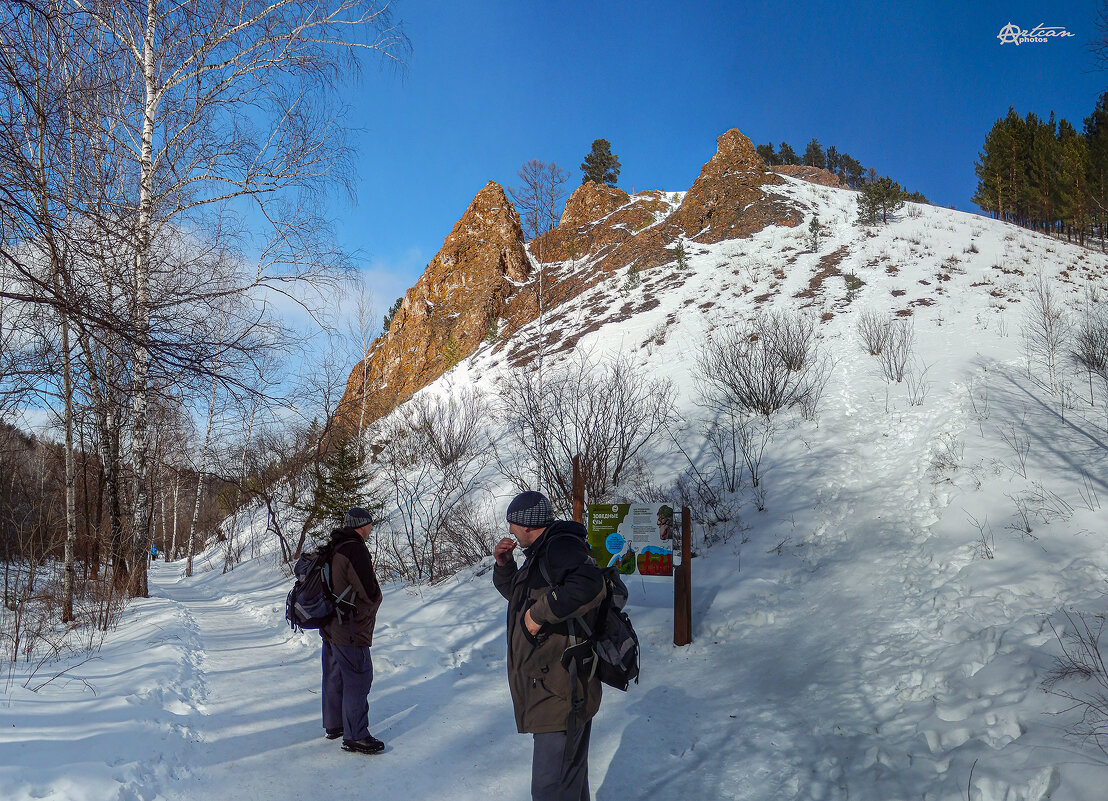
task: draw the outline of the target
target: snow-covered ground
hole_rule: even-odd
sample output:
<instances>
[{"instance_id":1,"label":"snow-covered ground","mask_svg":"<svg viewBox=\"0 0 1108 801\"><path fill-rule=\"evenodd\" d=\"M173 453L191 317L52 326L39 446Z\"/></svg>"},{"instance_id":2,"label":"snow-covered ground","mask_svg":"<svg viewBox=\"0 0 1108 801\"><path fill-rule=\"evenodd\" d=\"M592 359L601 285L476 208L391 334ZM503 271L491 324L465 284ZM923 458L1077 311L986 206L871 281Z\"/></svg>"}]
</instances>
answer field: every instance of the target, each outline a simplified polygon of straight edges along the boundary
<instances>
[{"instance_id":1,"label":"snow-covered ground","mask_svg":"<svg viewBox=\"0 0 1108 801\"><path fill-rule=\"evenodd\" d=\"M678 385L683 412L692 415L692 373L698 344L709 331L761 309L810 307L824 318L821 347L836 363L816 421L793 420L782 427L765 458L766 511L744 510L745 531L700 551L693 563L694 643L672 646L671 587L665 579L632 579L630 611L643 643L642 682L625 694L609 690L594 728L589 782L596 799L823 799L971 801L1094 801L1103 798L1108 755L1065 734L1077 717L1041 684L1060 650L1051 627L1062 609L1103 612L1108 568L1108 449L1102 388L1091 407L1083 377L1068 373L1070 404L1061 420L1059 401L1028 376L1020 337L1029 285L1039 271L1055 282L1073 312L1082 308L1088 285L1108 299L1105 257L989 220L931 207L914 207L887 227L857 228L852 193L790 181L781 191L819 215L826 232L817 254L808 252L807 229L769 229L748 240L689 247L689 268L675 278L673 266L643 273L641 286L628 290L618 275L544 323L569 337L587 309L610 307L614 320L579 343L598 357L617 352ZM182 564L153 563L150 599L134 602L93 659L45 667L26 687L19 672L0 702L0 799L316 799L322 796L416 799L527 798L531 738L515 734L505 675L504 603L492 587L487 562L433 587L387 586L375 638L371 730L388 744L380 758L349 755L321 736L317 635L291 633L282 621L288 580L269 552L221 576L217 569L185 579ZM906 384L888 384L854 331L862 310L912 310L920 363L927 366L924 402L912 406ZM490 388L511 350L486 347L431 389L471 384ZM838 269L865 282L851 294L843 277L829 273L810 298L804 296L826 255L839 252ZM658 454L656 480L664 483L684 468L680 456Z\"/></svg>"}]
</instances>

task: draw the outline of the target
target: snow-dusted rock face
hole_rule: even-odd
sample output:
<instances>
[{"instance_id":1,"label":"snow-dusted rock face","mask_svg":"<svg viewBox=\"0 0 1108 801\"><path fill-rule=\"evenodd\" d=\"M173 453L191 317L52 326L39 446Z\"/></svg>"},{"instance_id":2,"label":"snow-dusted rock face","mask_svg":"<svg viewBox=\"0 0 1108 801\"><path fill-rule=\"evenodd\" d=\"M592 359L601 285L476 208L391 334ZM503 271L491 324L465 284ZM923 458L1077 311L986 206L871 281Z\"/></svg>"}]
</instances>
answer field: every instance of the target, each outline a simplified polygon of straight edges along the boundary
<instances>
[{"instance_id":1,"label":"snow-dusted rock face","mask_svg":"<svg viewBox=\"0 0 1108 801\"><path fill-rule=\"evenodd\" d=\"M583 184L574 190L567 201L558 228L565 230L574 230L598 221L602 219L627 203L631 198L626 192L615 187L590 181Z\"/></svg>"},{"instance_id":2,"label":"snow-dusted rock face","mask_svg":"<svg viewBox=\"0 0 1108 801\"><path fill-rule=\"evenodd\" d=\"M506 302L516 286L527 281L531 272L518 213L498 183L491 181L476 195L416 284L407 291L388 331L372 344L365 358L351 373L341 407L345 416L358 418L365 397L367 420L376 419L448 370L461 359L470 356L505 312Z\"/></svg>"},{"instance_id":3,"label":"snow-dusted rock face","mask_svg":"<svg viewBox=\"0 0 1108 801\"><path fill-rule=\"evenodd\" d=\"M687 238L707 244L749 236L770 225L796 226L802 217L791 205L764 193L761 186L781 184L781 178L769 171L750 140L734 128L717 138L717 152L706 164L671 220Z\"/></svg>"}]
</instances>

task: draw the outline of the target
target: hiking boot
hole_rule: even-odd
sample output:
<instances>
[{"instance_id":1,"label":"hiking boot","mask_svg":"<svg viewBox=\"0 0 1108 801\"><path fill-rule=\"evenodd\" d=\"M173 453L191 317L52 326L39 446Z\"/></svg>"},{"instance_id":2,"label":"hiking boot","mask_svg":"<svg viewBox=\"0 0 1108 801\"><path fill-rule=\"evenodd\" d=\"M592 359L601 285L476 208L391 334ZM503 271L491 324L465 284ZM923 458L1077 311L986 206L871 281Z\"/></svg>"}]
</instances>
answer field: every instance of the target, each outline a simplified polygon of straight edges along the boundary
<instances>
[{"instance_id":1,"label":"hiking boot","mask_svg":"<svg viewBox=\"0 0 1108 801\"><path fill-rule=\"evenodd\" d=\"M344 732L343 728L339 727L340 728L329 728L325 730L325 735L326 739L331 740L336 739L342 736Z\"/></svg>"},{"instance_id":2,"label":"hiking boot","mask_svg":"<svg viewBox=\"0 0 1108 801\"><path fill-rule=\"evenodd\" d=\"M384 743L370 735L365 738L358 740L348 740L344 739L342 743L342 750L354 753L373 755L382 753L385 747Z\"/></svg>"}]
</instances>

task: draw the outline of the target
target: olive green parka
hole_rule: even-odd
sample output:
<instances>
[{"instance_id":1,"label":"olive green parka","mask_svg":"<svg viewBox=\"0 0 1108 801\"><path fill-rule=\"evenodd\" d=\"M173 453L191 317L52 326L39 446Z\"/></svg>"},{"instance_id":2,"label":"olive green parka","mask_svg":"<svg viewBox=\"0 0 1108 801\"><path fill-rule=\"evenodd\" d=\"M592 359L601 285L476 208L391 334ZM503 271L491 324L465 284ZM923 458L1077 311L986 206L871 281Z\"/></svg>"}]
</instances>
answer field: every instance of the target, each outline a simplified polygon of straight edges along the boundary
<instances>
[{"instance_id":1,"label":"olive green parka","mask_svg":"<svg viewBox=\"0 0 1108 801\"><path fill-rule=\"evenodd\" d=\"M513 559L507 565L495 565L493 577L495 587L508 601L507 624L507 666L509 686L514 704L517 728L520 733L541 733L565 731L572 704L571 676L561 661L563 652L571 645L568 620L584 615L590 630L595 628L597 608L604 599L606 587L600 570L589 555L584 526L573 521L554 521L524 553L527 559L520 568ZM583 676L578 678L578 694L584 703L577 724L591 719L599 709L603 687L596 677ZM532 638L522 621L527 609L542 629ZM540 559L545 561L551 582L545 579L539 566Z\"/></svg>"}]
</instances>

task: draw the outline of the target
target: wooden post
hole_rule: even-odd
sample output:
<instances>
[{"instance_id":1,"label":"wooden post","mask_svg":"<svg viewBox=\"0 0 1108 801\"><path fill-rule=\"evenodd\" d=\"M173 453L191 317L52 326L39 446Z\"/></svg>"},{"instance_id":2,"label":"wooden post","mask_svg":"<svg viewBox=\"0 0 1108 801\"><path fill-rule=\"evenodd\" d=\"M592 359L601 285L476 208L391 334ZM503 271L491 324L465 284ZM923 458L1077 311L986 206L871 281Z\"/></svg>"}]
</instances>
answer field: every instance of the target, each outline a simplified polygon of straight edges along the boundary
<instances>
[{"instance_id":1,"label":"wooden post","mask_svg":"<svg viewBox=\"0 0 1108 801\"><path fill-rule=\"evenodd\" d=\"M580 453L572 459L572 514L573 520L579 523L584 523L584 479L580 467Z\"/></svg>"},{"instance_id":2,"label":"wooden post","mask_svg":"<svg viewBox=\"0 0 1108 801\"><path fill-rule=\"evenodd\" d=\"M681 564L674 569L674 645L679 646L689 645L692 641L691 588L691 515L688 507L682 507Z\"/></svg>"}]
</instances>

